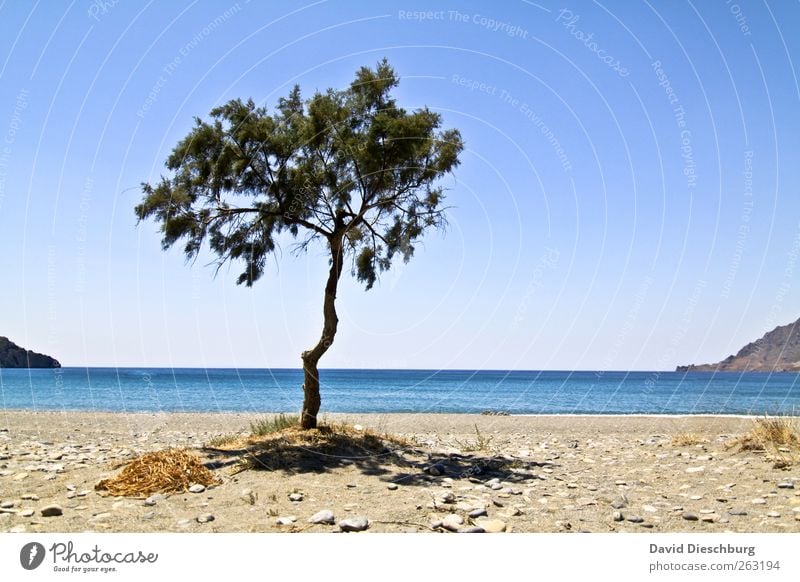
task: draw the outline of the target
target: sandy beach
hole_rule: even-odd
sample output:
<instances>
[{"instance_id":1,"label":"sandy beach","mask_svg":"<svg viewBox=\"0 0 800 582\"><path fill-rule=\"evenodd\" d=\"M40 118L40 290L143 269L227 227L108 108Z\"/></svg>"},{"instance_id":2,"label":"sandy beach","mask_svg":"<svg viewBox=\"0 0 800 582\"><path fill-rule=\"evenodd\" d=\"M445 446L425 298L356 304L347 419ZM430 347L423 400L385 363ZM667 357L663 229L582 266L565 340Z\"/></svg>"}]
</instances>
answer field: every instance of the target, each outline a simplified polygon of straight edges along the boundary
<instances>
[{"instance_id":1,"label":"sandy beach","mask_svg":"<svg viewBox=\"0 0 800 582\"><path fill-rule=\"evenodd\" d=\"M708 416L494 416L439 414L323 415L327 422L347 422L365 433L397 437L377 454L334 456L303 450L305 463L268 470L238 470L233 453L208 445L249 432L250 422L264 417L242 414L145 414L3 411L0 415L0 532L338 532L343 519L357 524L366 518L368 532L446 532L452 531L559 532L800 532L800 465L779 468L761 452L743 452L725 444L752 428L753 418ZM200 491L135 498L110 496L94 489L99 481L117 474L124 464L140 454L172 447L191 449L209 463L221 484Z\"/></svg>"}]
</instances>

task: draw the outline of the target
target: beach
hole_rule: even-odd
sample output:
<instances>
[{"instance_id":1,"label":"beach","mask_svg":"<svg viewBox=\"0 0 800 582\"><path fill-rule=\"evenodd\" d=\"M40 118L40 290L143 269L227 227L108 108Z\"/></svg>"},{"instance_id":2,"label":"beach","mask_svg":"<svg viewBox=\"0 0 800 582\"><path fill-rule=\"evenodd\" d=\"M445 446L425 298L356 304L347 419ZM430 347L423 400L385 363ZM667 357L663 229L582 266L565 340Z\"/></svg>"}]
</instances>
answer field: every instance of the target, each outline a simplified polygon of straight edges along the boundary
<instances>
[{"instance_id":1,"label":"beach","mask_svg":"<svg viewBox=\"0 0 800 582\"><path fill-rule=\"evenodd\" d=\"M800 464L781 465L761 451L741 451L730 443L753 427L753 416L498 416L455 414L323 414L323 422L353 426L353 432L385 439L385 450L364 450L363 454L333 455L299 447L304 461L295 466L246 467L235 462L241 456L219 444L250 432L250 424L265 416L240 413L111 413L3 411L0 415L0 532L340 532L342 520L366 527L367 532L768 532L800 532ZM182 447L197 453L211 467L219 484L189 492L133 497L116 497L95 489L98 482L118 474L122 467L139 454Z\"/></svg>"}]
</instances>

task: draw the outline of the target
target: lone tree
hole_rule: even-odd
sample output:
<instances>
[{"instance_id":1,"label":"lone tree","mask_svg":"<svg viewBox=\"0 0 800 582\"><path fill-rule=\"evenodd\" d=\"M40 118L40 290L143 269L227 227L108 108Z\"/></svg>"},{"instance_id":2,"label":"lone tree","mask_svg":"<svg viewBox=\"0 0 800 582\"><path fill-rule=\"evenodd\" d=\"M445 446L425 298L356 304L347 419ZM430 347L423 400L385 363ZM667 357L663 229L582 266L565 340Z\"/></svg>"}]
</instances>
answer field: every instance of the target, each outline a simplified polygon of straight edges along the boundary
<instances>
[{"instance_id":1,"label":"lone tree","mask_svg":"<svg viewBox=\"0 0 800 582\"><path fill-rule=\"evenodd\" d=\"M444 227L443 189L436 182L458 166L463 143L458 129L443 130L441 116L425 108L409 112L397 106L390 93L399 80L385 59L374 68L361 67L347 90L330 90L303 101L298 85L279 101L275 112L237 99L212 110L208 122L198 119L189 134L178 143L165 163L172 177L162 177L157 184L142 184L143 199L135 210L139 221L152 218L159 222L164 250L181 240L187 260L196 257L206 242L219 268L228 261L241 261L244 267L236 282L250 286L263 275L267 256L276 249L277 238L288 231L301 251L320 241L330 254L330 267L324 291L322 334L317 344L301 354L304 376L301 427L315 428L320 404L318 362L334 341L338 323L335 303L338 285L346 260L351 260L352 272L370 290L380 273L389 269L395 256L410 260L416 242L429 227Z\"/></svg>"}]
</instances>

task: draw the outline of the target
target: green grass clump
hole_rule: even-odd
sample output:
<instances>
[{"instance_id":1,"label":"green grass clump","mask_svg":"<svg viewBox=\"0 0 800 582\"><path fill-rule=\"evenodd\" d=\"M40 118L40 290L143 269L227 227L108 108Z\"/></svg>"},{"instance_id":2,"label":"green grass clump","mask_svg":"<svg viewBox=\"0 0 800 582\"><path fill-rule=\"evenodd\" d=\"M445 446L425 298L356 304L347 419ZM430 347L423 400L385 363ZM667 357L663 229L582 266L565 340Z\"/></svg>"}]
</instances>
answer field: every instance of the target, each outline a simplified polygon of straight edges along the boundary
<instances>
[{"instance_id":1,"label":"green grass clump","mask_svg":"<svg viewBox=\"0 0 800 582\"><path fill-rule=\"evenodd\" d=\"M288 428L299 426L300 422L299 415L288 415L281 413L271 417L259 419L250 423L251 436L264 436L278 432Z\"/></svg>"}]
</instances>

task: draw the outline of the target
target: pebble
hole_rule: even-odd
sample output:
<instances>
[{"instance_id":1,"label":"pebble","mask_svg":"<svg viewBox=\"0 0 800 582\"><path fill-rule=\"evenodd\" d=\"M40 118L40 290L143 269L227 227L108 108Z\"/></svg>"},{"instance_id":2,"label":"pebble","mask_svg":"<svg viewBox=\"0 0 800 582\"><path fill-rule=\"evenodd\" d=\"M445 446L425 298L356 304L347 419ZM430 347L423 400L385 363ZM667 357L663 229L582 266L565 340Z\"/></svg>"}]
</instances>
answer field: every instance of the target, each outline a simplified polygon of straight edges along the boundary
<instances>
[{"instance_id":1,"label":"pebble","mask_svg":"<svg viewBox=\"0 0 800 582\"><path fill-rule=\"evenodd\" d=\"M27 493L29 494L23 494L21 497L22 500L30 500L37 501L40 499L38 495Z\"/></svg>"},{"instance_id":2,"label":"pebble","mask_svg":"<svg viewBox=\"0 0 800 582\"><path fill-rule=\"evenodd\" d=\"M303 501L304 497L302 493L294 492L296 493L291 493L289 496L289 500L293 502L299 502Z\"/></svg>"},{"instance_id":3,"label":"pebble","mask_svg":"<svg viewBox=\"0 0 800 582\"><path fill-rule=\"evenodd\" d=\"M503 533L506 529L506 524L504 521L495 519L481 519L476 521L476 525L481 528L488 533Z\"/></svg>"},{"instance_id":4,"label":"pebble","mask_svg":"<svg viewBox=\"0 0 800 582\"><path fill-rule=\"evenodd\" d=\"M287 516L285 517L280 517L276 519L275 523L278 525L290 525L296 522L298 517L294 516Z\"/></svg>"},{"instance_id":5,"label":"pebble","mask_svg":"<svg viewBox=\"0 0 800 582\"><path fill-rule=\"evenodd\" d=\"M485 533L485 530L483 528L476 526L466 526L468 527L463 527L457 530L457 533Z\"/></svg>"},{"instance_id":6,"label":"pebble","mask_svg":"<svg viewBox=\"0 0 800 582\"><path fill-rule=\"evenodd\" d=\"M439 476L444 475L446 471L445 467L441 464L437 463L432 465L427 468L428 473L433 476Z\"/></svg>"},{"instance_id":7,"label":"pebble","mask_svg":"<svg viewBox=\"0 0 800 582\"><path fill-rule=\"evenodd\" d=\"M752 500L751 503L755 505L763 505L767 503L767 501L763 498L756 498Z\"/></svg>"},{"instance_id":8,"label":"pebble","mask_svg":"<svg viewBox=\"0 0 800 582\"><path fill-rule=\"evenodd\" d=\"M611 503L611 507L615 509L620 509L625 508L627 504L624 500L620 499L616 500Z\"/></svg>"},{"instance_id":9,"label":"pebble","mask_svg":"<svg viewBox=\"0 0 800 582\"><path fill-rule=\"evenodd\" d=\"M794 483L790 481L784 481L786 482L781 482L777 484L777 487L783 489L794 489Z\"/></svg>"},{"instance_id":10,"label":"pebble","mask_svg":"<svg viewBox=\"0 0 800 582\"><path fill-rule=\"evenodd\" d=\"M369 526L369 520L365 517L359 516L346 519L339 522L338 525L341 531L346 532L356 532L365 531Z\"/></svg>"},{"instance_id":11,"label":"pebble","mask_svg":"<svg viewBox=\"0 0 800 582\"><path fill-rule=\"evenodd\" d=\"M771 511L766 514L769 517L773 518L777 518L781 517L781 514L779 512L775 511Z\"/></svg>"},{"instance_id":12,"label":"pebble","mask_svg":"<svg viewBox=\"0 0 800 582\"><path fill-rule=\"evenodd\" d=\"M703 495L692 495L688 497L691 500L699 500L703 499Z\"/></svg>"},{"instance_id":13,"label":"pebble","mask_svg":"<svg viewBox=\"0 0 800 582\"><path fill-rule=\"evenodd\" d=\"M704 515L702 516L701 517L701 521L704 522L708 523L712 523L716 520L716 516L712 515Z\"/></svg>"},{"instance_id":14,"label":"pebble","mask_svg":"<svg viewBox=\"0 0 800 582\"><path fill-rule=\"evenodd\" d=\"M0 504L0 508L3 509L9 509L14 507L15 503L14 501L5 501L1 503Z\"/></svg>"},{"instance_id":15,"label":"pebble","mask_svg":"<svg viewBox=\"0 0 800 582\"><path fill-rule=\"evenodd\" d=\"M181 527L186 527L190 525L191 524L191 520L187 519L180 519L179 521L178 519L177 525Z\"/></svg>"},{"instance_id":16,"label":"pebble","mask_svg":"<svg viewBox=\"0 0 800 582\"><path fill-rule=\"evenodd\" d=\"M9 533L25 533L27 530L25 525L20 524L9 529Z\"/></svg>"},{"instance_id":17,"label":"pebble","mask_svg":"<svg viewBox=\"0 0 800 582\"><path fill-rule=\"evenodd\" d=\"M58 505L49 505L42 508L40 512L43 517L48 517L59 516L63 515L63 508Z\"/></svg>"},{"instance_id":18,"label":"pebble","mask_svg":"<svg viewBox=\"0 0 800 582\"><path fill-rule=\"evenodd\" d=\"M192 484L189 488L189 492L197 494L197 493L201 493L205 491L206 489L205 485L199 484Z\"/></svg>"},{"instance_id":19,"label":"pebble","mask_svg":"<svg viewBox=\"0 0 800 582\"><path fill-rule=\"evenodd\" d=\"M387 485L387 489L393 491L398 489L398 485L394 483L390 483Z\"/></svg>"},{"instance_id":20,"label":"pebble","mask_svg":"<svg viewBox=\"0 0 800 582\"><path fill-rule=\"evenodd\" d=\"M463 519L460 515L456 514L449 514L442 519L441 526L449 531L456 532L464 523Z\"/></svg>"},{"instance_id":21,"label":"pebble","mask_svg":"<svg viewBox=\"0 0 800 582\"><path fill-rule=\"evenodd\" d=\"M334 513L330 510L324 509L319 511L312 516L307 520L309 523L318 524L335 524L335 518Z\"/></svg>"},{"instance_id":22,"label":"pebble","mask_svg":"<svg viewBox=\"0 0 800 582\"><path fill-rule=\"evenodd\" d=\"M486 516L488 515L486 508L476 508L468 512L468 516L471 518L476 518Z\"/></svg>"},{"instance_id":23,"label":"pebble","mask_svg":"<svg viewBox=\"0 0 800 582\"><path fill-rule=\"evenodd\" d=\"M686 469L686 473L697 473L702 472L705 470L705 466L701 466L697 467L690 467Z\"/></svg>"},{"instance_id":24,"label":"pebble","mask_svg":"<svg viewBox=\"0 0 800 582\"><path fill-rule=\"evenodd\" d=\"M20 511L19 516L27 518L28 517L32 517L35 513L36 512L32 509L27 509Z\"/></svg>"},{"instance_id":25,"label":"pebble","mask_svg":"<svg viewBox=\"0 0 800 582\"><path fill-rule=\"evenodd\" d=\"M642 507L645 512L653 513L657 512L657 508L651 505L643 505Z\"/></svg>"},{"instance_id":26,"label":"pebble","mask_svg":"<svg viewBox=\"0 0 800 582\"><path fill-rule=\"evenodd\" d=\"M635 515L631 515L626 518L628 522L635 523L640 523L644 522L644 520L641 516Z\"/></svg>"},{"instance_id":27,"label":"pebble","mask_svg":"<svg viewBox=\"0 0 800 582\"><path fill-rule=\"evenodd\" d=\"M748 515L748 513L745 509L741 508L733 508L728 511L729 515L734 516L744 516Z\"/></svg>"},{"instance_id":28,"label":"pebble","mask_svg":"<svg viewBox=\"0 0 800 582\"><path fill-rule=\"evenodd\" d=\"M450 504L455 503L456 497L454 493L450 491L446 491L441 495L439 499L441 503Z\"/></svg>"},{"instance_id":29,"label":"pebble","mask_svg":"<svg viewBox=\"0 0 800 582\"><path fill-rule=\"evenodd\" d=\"M210 514L200 514L196 519L198 523L205 523L210 522L215 520L215 519L214 515Z\"/></svg>"},{"instance_id":30,"label":"pebble","mask_svg":"<svg viewBox=\"0 0 800 582\"><path fill-rule=\"evenodd\" d=\"M619 511L615 511L613 514L613 519L615 522L619 522L624 520L624 515Z\"/></svg>"}]
</instances>

